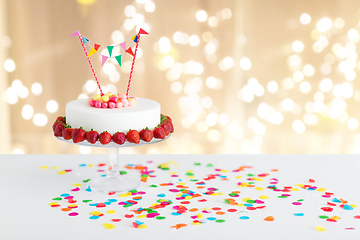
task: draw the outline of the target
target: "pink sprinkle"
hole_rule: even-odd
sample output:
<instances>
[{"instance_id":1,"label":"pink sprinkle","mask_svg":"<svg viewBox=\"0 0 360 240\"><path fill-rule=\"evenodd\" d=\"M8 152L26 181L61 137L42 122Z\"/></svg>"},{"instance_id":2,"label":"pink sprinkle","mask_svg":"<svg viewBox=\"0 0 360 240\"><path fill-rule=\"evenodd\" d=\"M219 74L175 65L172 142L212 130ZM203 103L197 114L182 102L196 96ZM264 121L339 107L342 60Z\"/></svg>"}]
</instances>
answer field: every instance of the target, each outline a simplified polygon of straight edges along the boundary
<instances>
[{"instance_id":1,"label":"pink sprinkle","mask_svg":"<svg viewBox=\"0 0 360 240\"><path fill-rule=\"evenodd\" d=\"M71 216L75 216L80 215L76 212L72 212L67 215Z\"/></svg>"},{"instance_id":2,"label":"pink sprinkle","mask_svg":"<svg viewBox=\"0 0 360 240\"><path fill-rule=\"evenodd\" d=\"M211 191L216 191L218 189L214 188L209 188L206 190Z\"/></svg>"},{"instance_id":3,"label":"pink sprinkle","mask_svg":"<svg viewBox=\"0 0 360 240\"><path fill-rule=\"evenodd\" d=\"M292 195L288 194L282 194L282 196L287 196L288 197Z\"/></svg>"},{"instance_id":4,"label":"pink sprinkle","mask_svg":"<svg viewBox=\"0 0 360 240\"><path fill-rule=\"evenodd\" d=\"M283 191L280 189L273 189L273 191L278 192Z\"/></svg>"},{"instance_id":5,"label":"pink sprinkle","mask_svg":"<svg viewBox=\"0 0 360 240\"><path fill-rule=\"evenodd\" d=\"M77 187L71 190L72 191L77 191L81 190Z\"/></svg>"},{"instance_id":6,"label":"pink sprinkle","mask_svg":"<svg viewBox=\"0 0 360 240\"><path fill-rule=\"evenodd\" d=\"M294 202L291 204L296 205L302 205L302 203L300 202Z\"/></svg>"},{"instance_id":7,"label":"pink sprinkle","mask_svg":"<svg viewBox=\"0 0 360 240\"><path fill-rule=\"evenodd\" d=\"M64 171L66 172L71 172L72 170L71 169L67 169L67 170Z\"/></svg>"},{"instance_id":8,"label":"pink sprinkle","mask_svg":"<svg viewBox=\"0 0 360 240\"><path fill-rule=\"evenodd\" d=\"M147 218L153 218L161 214L157 213L149 213L148 215L147 213Z\"/></svg>"},{"instance_id":9,"label":"pink sprinkle","mask_svg":"<svg viewBox=\"0 0 360 240\"><path fill-rule=\"evenodd\" d=\"M146 194L146 192L140 191L136 193L140 195Z\"/></svg>"},{"instance_id":10,"label":"pink sprinkle","mask_svg":"<svg viewBox=\"0 0 360 240\"><path fill-rule=\"evenodd\" d=\"M356 229L351 227L349 228L345 228L345 230L354 230Z\"/></svg>"},{"instance_id":11,"label":"pink sprinkle","mask_svg":"<svg viewBox=\"0 0 360 240\"><path fill-rule=\"evenodd\" d=\"M179 177L179 175L171 175L171 177Z\"/></svg>"},{"instance_id":12,"label":"pink sprinkle","mask_svg":"<svg viewBox=\"0 0 360 240\"><path fill-rule=\"evenodd\" d=\"M195 219L199 216L196 215L195 216L191 216L191 218Z\"/></svg>"},{"instance_id":13,"label":"pink sprinkle","mask_svg":"<svg viewBox=\"0 0 360 240\"><path fill-rule=\"evenodd\" d=\"M179 192L181 190L175 189L169 189L170 192Z\"/></svg>"},{"instance_id":14,"label":"pink sprinkle","mask_svg":"<svg viewBox=\"0 0 360 240\"><path fill-rule=\"evenodd\" d=\"M260 200L255 200L255 203L259 204L263 204L264 202Z\"/></svg>"},{"instance_id":15,"label":"pink sprinkle","mask_svg":"<svg viewBox=\"0 0 360 240\"><path fill-rule=\"evenodd\" d=\"M66 196L68 197L64 197L64 199L69 199L75 197L73 196Z\"/></svg>"},{"instance_id":16,"label":"pink sprinkle","mask_svg":"<svg viewBox=\"0 0 360 240\"><path fill-rule=\"evenodd\" d=\"M330 198L332 196L328 195L322 195L322 197L326 198Z\"/></svg>"}]
</instances>

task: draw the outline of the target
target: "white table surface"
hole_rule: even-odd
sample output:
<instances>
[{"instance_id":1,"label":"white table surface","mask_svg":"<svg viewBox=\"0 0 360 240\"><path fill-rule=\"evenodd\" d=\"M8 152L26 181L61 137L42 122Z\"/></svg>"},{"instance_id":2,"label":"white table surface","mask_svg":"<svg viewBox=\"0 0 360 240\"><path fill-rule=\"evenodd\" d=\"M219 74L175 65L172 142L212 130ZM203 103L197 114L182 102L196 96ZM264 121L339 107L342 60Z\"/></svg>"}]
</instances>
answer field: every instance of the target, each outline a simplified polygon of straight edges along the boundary
<instances>
[{"instance_id":1,"label":"white table surface","mask_svg":"<svg viewBox=\"0 0 360 240\"><path fill-rule=\"evenodd\" d=\"M354 215L360 215L360 156L356 155L121 155L121 169L127 171L128 175L139 178L139 170L127 170L123 168L126 164L140 164L148 166L156 176L141 184L138 190L147 192L134 208L148 207L159 199L158 194L162 193L166 194L165 199L171 199L174 203L158 211L167 218L163 220L152 219L124 218L124 214L131 214L130 210L114 203L104 208L91 207L88 203L103 202L113 198L123 202L132 198L119 197L118 193L112 196L96 192L86 192L84 183L78 192L72 192L74 183L82 183L84 179L100 177L104 173L96 171L105 168L96 166L100 163L106 163L106 155L0 155L0 239L8 240L13 239L121 239L125 238L134 239L296 239L360 239L360 219L355 219ZM185 205L188 209L196 207L200 210L217 206L226 212L222 217L213 213L204 213L204 218L213 217L226 220L223 224L209 221L201 225L192 225L192 216L197 213L187 212L179 216L171 216L172 207L181 203L175 199L177 193L169 192L176 186L160 186L150 189L151 185L180 180L186 183L194 191L203 195L201 197L190 200L190 204ZM325 203L333 198L321 198L322 192L301 189L297 192L290 192L291 196L286 199L277 198L283 192L275 192L266 188L271 178L279 179L278 187L308 184L323 188L334 193L334 197L346 199L349 203L359 206L353 210L345 210L335 206L333 212L324 212L319 208L329 206ZM257 199L262 195L267 195L270 199L264 200L266 208L250 211L243 207L229 205L223 201L231 191L240 191L240 197L233 197L239 203L245 203L241 200L246 197ZM207 181L205 187L217 187L225 195L211 196L203 194L207 189L197 189L197 185L189 180L185 174L187 170L193 170L194 176L201 181L209 173L227 176L231 180L223 181L219 178ZM56 197L64 193L69 193L77 200L78 208L74 209L80 215L73 217L68 216L68 212L64 212L60 209L68 205L65 200L57 201L62 206L54 209L48 205ZM261 182L256 182L255 186L266 187L260 191L253 188L238 188L237 183L246 181L248 174L271 173ZM109 230L104 229L103 223L111 223L112 218L122 218L120 222L114 224L116 228ZM180 166L170 165L170 171L160 170L157 166L172 160ZM90 212L97 210L103 212L104 216L96 220L90 220ZM131 225L136 219L145 223L148 229L136 229ZM335 223L320 219L319 215L342 217ZM245 164L254 168L241 172L231 172ZM187 227L176 230L170 227L178 223L186 223ZM297 199L305 199L300 207L291 204ZM264 217L272 215L276 220L272 222L263 221ZM315 230L315 226L322 226L327 231L321 232ZM240 220L239 217L244 215L249 216L250 220ZM65 174L57 174L64 169L73 169ZM92 163L93 167L80 167L79 165ZM215 168L230 170L228 172L217 172ZM107 210L116 210L116 214L106 214ZM235 208L238 212L230 213L225 210ZM82 203L83 199L92 199L94 202ZM170 176L173 171L179 174L178 178ZM305 213L302 217L294 216L293 213ZM200 203L196 200L204 198L209 201ZM207 163L212 163L215 167L206 167ZM315 180L315 183L309 183L310 178ZM198 161L202 166L193 165ZM41 169L45 164L49 169ZM271 169L280 169L273 173ZM351 227L355 230L344 230ZM239 180L234 177L243 176Z\"/></svg>"}]
</instances>

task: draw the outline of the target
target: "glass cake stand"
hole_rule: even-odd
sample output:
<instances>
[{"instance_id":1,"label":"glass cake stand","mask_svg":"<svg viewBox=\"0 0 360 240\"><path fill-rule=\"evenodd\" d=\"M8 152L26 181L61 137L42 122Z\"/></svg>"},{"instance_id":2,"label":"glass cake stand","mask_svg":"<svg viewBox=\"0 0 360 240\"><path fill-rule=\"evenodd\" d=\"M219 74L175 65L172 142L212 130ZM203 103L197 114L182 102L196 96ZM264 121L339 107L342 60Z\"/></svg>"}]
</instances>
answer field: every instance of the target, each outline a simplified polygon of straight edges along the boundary
<instances>
[{"instance_id":1,"label":"glass cake stand","mask_svg":"<svg viewBox=\"0 0 360 240\"><path fill-rule=\"evenodd\" d=\"M90 187L91 191L95 191L108 193L113 192L125 192L136 189L140 184L140 180L125 176L120 175L119 166L120 159L119 148L126 147L130 147L146 145L152 144L159 143L169 138L172 135L170 134L164 139L157 139L153 138L150 142L146 142L141 140L139 144L137 144L126 142L122 145L111 142L109 144L103 145L98 141L94 144L88 143L85 139L85 141L79 143L75 143L71 140L66 140L61 137L55 137L62 141L76 145L83 146L97 147L108 148L107 159L107 172L105 177L97 178L92 180L88 182L86 188Z\"/></svg>"}]
</instances>

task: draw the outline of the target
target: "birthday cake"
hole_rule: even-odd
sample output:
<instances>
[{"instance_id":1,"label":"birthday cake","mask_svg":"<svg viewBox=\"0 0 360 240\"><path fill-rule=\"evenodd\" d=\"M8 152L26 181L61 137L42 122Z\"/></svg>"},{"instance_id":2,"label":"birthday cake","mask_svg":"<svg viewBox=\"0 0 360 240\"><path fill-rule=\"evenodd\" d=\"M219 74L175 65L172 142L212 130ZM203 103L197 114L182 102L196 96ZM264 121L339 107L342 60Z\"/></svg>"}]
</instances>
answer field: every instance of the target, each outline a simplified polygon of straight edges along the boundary
<instances>
[{"instance_id":1,"label":"birthday cake","mask_svg":"<svg viewBox=\"0 0 360 240\"><path fill-rule=\"evenodd\" d=\"M140 34L148 34L144 30L140 29L139 33L131 38L132 42L136 42L135 54L130 47L126 50L126 42L119 44L126 52L133 56L133 62L126 94L103 93L100 85L89 57L97 52L102 45L96 44L91 44L91 41L83 36L77 31L70 36L78 36L82 45L100 91L100 93L89 99L79 99L69 102L66 106L66 116L59 116L52 126L55 137L61 137L66 140L71 140L75 143L86 141L92 144L99 142L104 145L113 142L121 145L127 142L137 144L141 141L150 142L154 138L163 139L175 130L174 129L171 118L161 114L161 107L159 103L153 100L144 98L130 97L128 95ZM103 61L111 57L113 47L118 45L113 46L106 46L109 52L108 56L102 56ZM88 55L84 44L89 43L91 47L90 53ZM121 67L121 54L115 57Z\"/></svg>"}]
</instances>

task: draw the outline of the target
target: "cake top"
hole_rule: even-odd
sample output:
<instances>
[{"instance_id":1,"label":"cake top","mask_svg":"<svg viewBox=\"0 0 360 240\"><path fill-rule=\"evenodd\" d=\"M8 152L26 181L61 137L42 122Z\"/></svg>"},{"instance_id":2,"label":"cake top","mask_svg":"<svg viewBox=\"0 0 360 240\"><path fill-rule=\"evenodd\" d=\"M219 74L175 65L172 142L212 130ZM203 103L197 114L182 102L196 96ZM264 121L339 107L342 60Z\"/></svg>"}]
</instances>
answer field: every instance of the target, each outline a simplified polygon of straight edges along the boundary
<instances>
[{"instance_id":1,"label":"cake top","mask_svg":"<svg viewBox=\"0 0 360 240\"><path fill-rule=\"evenodd\" d=\"M145 34L149 34L140 27L139 33L135 35L130 38L126 41L119 44L106 46L91 41L87 38L81 34L80 34L78 30L74 32L71 36L77 36L79 39L83 48L84 52L87 57L88 62L98 86L100 93L89 99L88 103L91 107L102 108L107 108L112 109L117 108L128 107L133 106L136 101L137 97L129 97L129 93L131 81L133 73L137 51L140 39L140 35ZM120 67L121 65L122 55L127 53L133 57L127 88L125 94L117 93L119 94L114 94L110 92L104 94L94 68L90 59L90 57L97 54L101 55L102 65L110 58L114 58L118 63ZM133 45L135 42L135 51L132 50L132 46L126 47L129 42ZM106 47L108 55L103 52L99 50ZM86 46L90 47L89 54L87 51ZM114 48L118 48L115 52ZM113 54L118 53L120 54Z\"/></svg>"}]
</instances>

